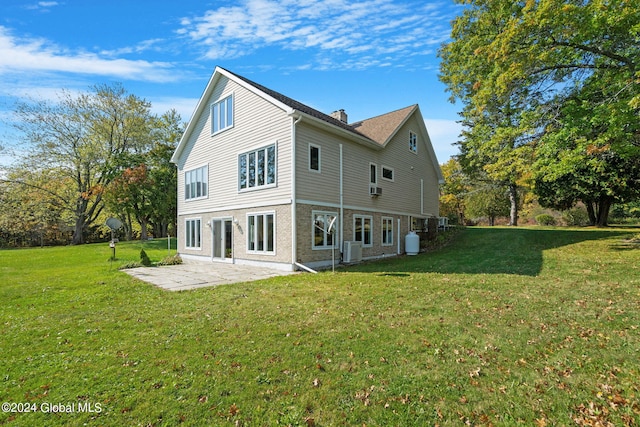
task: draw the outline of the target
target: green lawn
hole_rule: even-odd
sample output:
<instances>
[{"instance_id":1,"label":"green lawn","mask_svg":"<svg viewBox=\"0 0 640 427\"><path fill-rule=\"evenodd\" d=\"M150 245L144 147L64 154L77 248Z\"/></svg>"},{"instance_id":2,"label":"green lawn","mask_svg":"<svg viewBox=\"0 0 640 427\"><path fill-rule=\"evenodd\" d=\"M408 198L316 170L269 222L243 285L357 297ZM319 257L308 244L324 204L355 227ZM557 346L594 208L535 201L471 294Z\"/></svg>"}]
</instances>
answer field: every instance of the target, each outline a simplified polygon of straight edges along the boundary
<instances>
[{"instance_id":1,"label":"green lawn","mask_svg":"<svg viewBox=\"0 0 640 427\"><path fill-rule=\"evenodd\" d=\"M265 281L175 293L167 292L131 278L116 268L119 263L138 259L141 243L119 243L116 263L111 264L108 245L0 251L0 402L14 403L0 413L0 426L57 425L155 426L194 425L412 426L417 425L640 425L640 248L630 240L635 230L538 228L472 228L462 231L445 249L413 257L402 257L331 272L281 277ZM143 245L153 262L167 255L165 239ZM19 402L21 410L38 409L36 413L15 413ZM52 412L57 404L72 412Z\"/></svg>"}]
</instances>

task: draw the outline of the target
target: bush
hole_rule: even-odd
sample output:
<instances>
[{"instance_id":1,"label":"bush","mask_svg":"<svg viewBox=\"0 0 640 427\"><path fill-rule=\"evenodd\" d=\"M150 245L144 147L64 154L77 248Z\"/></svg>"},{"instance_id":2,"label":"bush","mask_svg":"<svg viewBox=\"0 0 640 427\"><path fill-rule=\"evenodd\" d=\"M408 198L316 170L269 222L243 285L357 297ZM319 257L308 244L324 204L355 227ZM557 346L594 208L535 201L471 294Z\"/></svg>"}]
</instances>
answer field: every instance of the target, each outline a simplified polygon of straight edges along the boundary
<instances>
[{"instance_id":1,"label":"bush","mask_svg":"<svg viewBox=\"0 0 640 427\"><path fill-rule=\"evenodd\" d=\"M148 256L144 250L145 249L141 249L140 254L140 261L143 266L150 266L152 265L151 261Z\"/></svg>"},{"instance_id":2,"label":"bush","mask_svg":"<svg viewBox=\"0 0 640 427\"><path fill-rule=\"evenodd\" d=\"M142 264L138 262L134 261L130 261L118 267L119 270L142 267Z\"/></svg>"},{"instance_id":3,"label":"bush","mask_svg":"<svg viewBox=\"0 0 640 427\"><path fill-rule=\"evenodd\" d=\"M540 225L549 226L551 226L556 225L556 220L552 215L546 214L540 214L535 217L536 222Z\"/></svg>"},{"instance_id":4,"label":"bush","mask_svg":"<svg viewBox=\"0 0 640 427\"><path fill-rule=\"evenodd\" d=\"M182 260L180 256L181 255L176 254L175 255L171 255L164 258L156 264L159 266L173 265L177 265L182 264Z\"/></svg>"},{"instance_id":5,"label":"bush","mask_svg":"<svg viewBox=\"0 0 640 427\"><path fill-rule=\"evenodd\" d=\"M583 208L575 207L562 213L562 218L564 222L567 226L585 226L589 224L589 219L587 211Z\"/></svg>"}]
</instances>

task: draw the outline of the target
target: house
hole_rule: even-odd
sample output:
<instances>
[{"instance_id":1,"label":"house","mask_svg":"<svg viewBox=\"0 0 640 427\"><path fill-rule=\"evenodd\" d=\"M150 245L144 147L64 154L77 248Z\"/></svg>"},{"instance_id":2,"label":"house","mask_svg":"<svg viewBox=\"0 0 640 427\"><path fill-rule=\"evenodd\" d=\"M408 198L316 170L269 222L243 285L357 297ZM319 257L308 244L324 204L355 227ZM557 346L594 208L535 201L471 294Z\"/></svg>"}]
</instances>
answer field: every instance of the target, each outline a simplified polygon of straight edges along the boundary
<instances>
[{"instance_id":1,"label":"house","mask_svg":"<svg viewBox=\"0 0 640 427\"><path fill-rule=\"evenodd\" d=\"M442 175L418 104L350 124L343 109L327 115L223 68L217 66L172 157L178 169L178 250L183 258L246 264L291 270L303 265L312 268L331 265L333 255L337 260L356 261L404 253L405 235L413 229L422 229L426 218L438 216L439 185Z\"/></svg>"}]
</instances>

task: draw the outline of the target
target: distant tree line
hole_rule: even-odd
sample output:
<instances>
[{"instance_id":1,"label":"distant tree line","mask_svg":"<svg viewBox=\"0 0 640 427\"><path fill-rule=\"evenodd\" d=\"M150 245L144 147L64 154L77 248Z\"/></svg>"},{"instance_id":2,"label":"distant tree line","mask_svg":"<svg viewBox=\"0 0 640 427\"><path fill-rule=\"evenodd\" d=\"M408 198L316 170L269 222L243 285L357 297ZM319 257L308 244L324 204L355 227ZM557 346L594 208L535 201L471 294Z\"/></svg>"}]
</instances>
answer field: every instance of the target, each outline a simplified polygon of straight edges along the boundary
<instances>
[{"instance_id":1,"label":"distant tree line","mask_svg":"<svg viewBox=\"0 0 640 427\"><path fill-rule=\"evenodd\" d=\"M104 222L110 216L119 218L123 224L122 237L132 240L137 233L144 240L150 232L157 236L166 236L169 230L175 230L177 206L176 196L177 172L169 160L185 127L175 109L160 115L152 114L150 102L127 92L121 84L95 86L85 93L75 94L62 89L57 101L31 100L17 104L15 125L20 134L18 159L0 176L0 246L16 246L42 244L77 244L104 239L106 230Z\"/></svg>"},{"instance_id":2,"label":"distant tree line","mask_svg":"<svg viewBox=\"0 0 640 427\"><path fill-rule=\"evenodd\" d=\"M451 41L442 47L438 55L442 58L440 78L447 86L453 100L462 102L461 122L464 126L459 145L461 154L457 158L460 167L473 182L485 184L485 190L501 188L508 193L510 225L517 225L522 192L532 190L541 206L566 210L578 204L585 206L590 224L606 227L613 204L632 203L640 198L640 3L636 0L531 0L515 2L508 0L455 0L466 7L452 25Z\"/></svg>"}]
</instances>

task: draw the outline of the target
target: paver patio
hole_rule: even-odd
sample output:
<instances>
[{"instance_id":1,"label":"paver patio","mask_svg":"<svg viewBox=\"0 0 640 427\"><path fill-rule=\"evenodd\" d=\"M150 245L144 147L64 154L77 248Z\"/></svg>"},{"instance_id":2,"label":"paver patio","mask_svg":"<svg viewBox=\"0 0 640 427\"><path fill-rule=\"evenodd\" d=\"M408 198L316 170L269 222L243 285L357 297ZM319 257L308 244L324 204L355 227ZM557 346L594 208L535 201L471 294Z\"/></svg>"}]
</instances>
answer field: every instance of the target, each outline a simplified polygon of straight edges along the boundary
<instances>
[{"instance_id":1,"label":"paver patio","mask_svg":"<svg viewBox=\"0 0 640 427\"><path fill-rule=\"evenodd\" d=\"M253 281L284 275L297 274L297 272L291 272L252 266L221 263L185 263L180 265L153 267L142 267L123 270L134 277L167 290L174 291L188 290L219 285Z\"/></svg>"}]
</instances>

